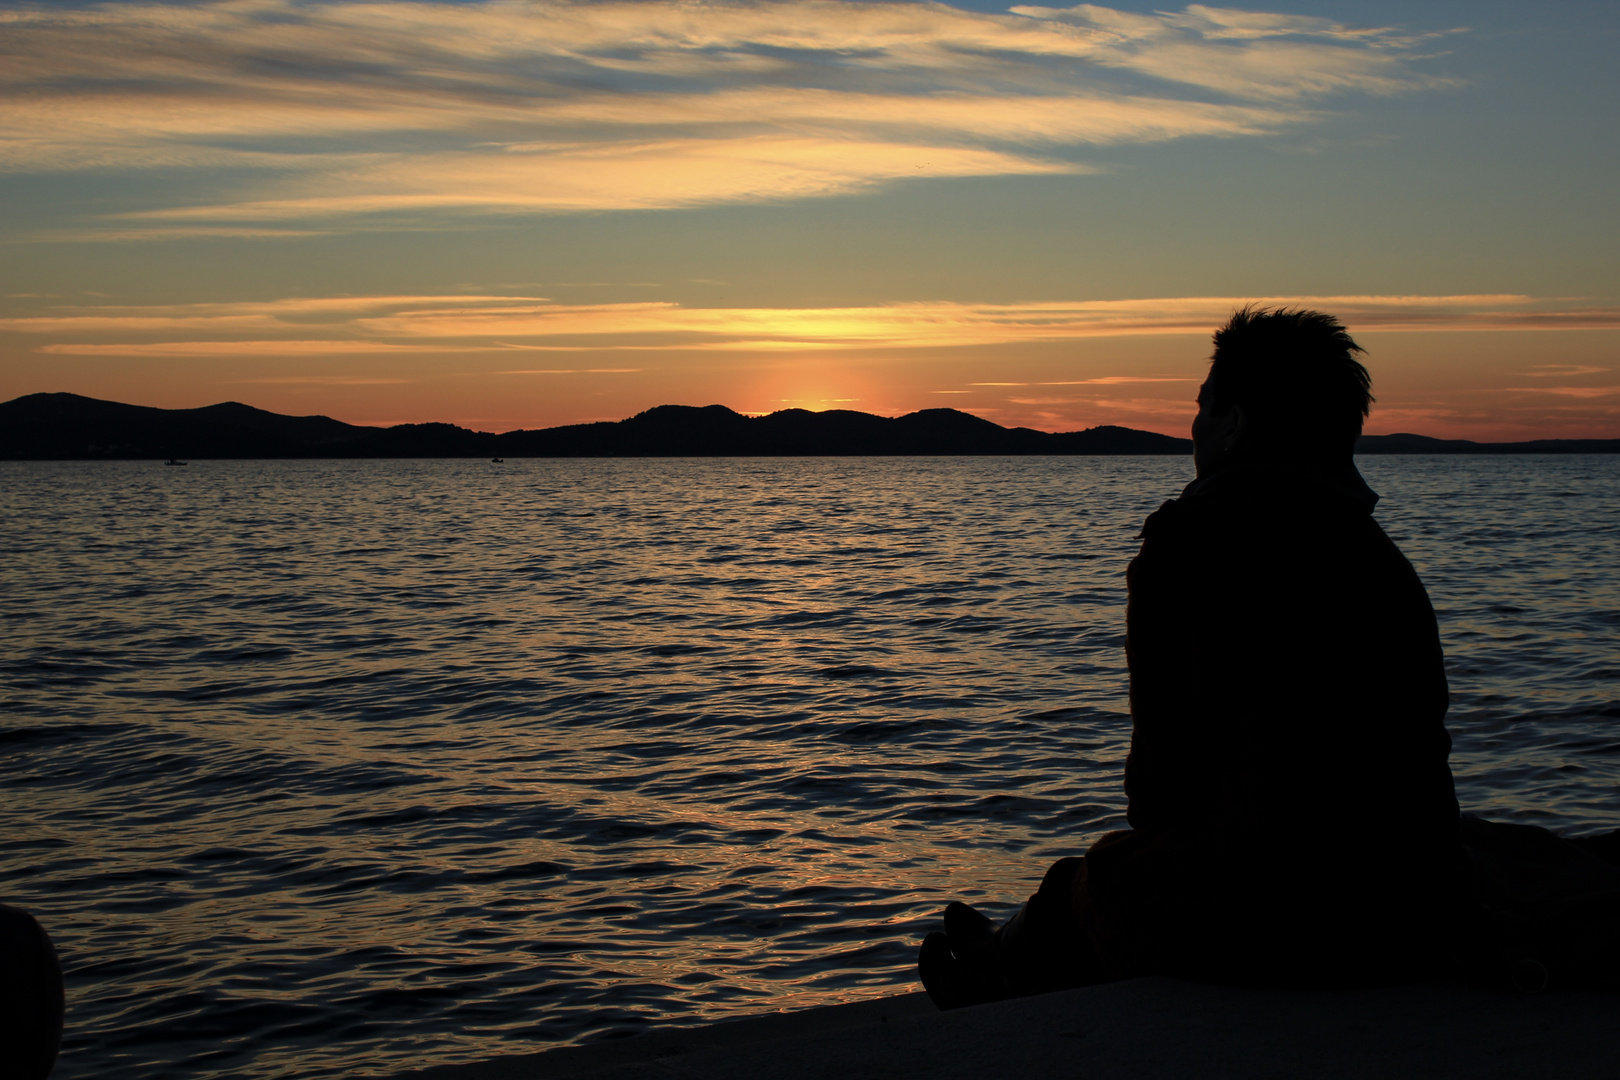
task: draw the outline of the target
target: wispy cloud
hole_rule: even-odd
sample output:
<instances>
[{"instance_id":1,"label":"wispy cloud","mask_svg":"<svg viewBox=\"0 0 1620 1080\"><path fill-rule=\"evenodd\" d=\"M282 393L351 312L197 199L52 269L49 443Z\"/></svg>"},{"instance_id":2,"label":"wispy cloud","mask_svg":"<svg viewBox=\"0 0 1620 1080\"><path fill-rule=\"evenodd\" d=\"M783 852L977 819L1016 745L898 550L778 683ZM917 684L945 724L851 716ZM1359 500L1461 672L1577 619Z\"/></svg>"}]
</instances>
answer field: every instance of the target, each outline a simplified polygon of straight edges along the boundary
<instances>
[{"instance_id":1,"label":"wispy cloud","mask_svg":"<svg viewBox=\"0 0 1620 1080\"><path fill-rule=\"evenodd\" d=\"M584 368L582 369L522 369L497 371L492 374L509 375L557 375L580 374L612 374L637 373L645 369L639 368Z\"/></svg>"},{"instance_id":2,"label":"wispy cloud","mask_svg":"<svg viewBox=\"0 0 1620 1080\"><path fill-rule=\"evenodd\" d=\"M173 328L210 328L218 330L279 329L380 312L398 313L423 308L442 310L448 307L483 307L498 305L549 303L548 298L532 296L444 295L380 295L360 296L297 297L260 301L206 302L148 305L58 305L60 314L0 319L0 329L27 332L162 330Z\"/></svg>"},{"instance_id":3,"label":"wispy cloud","mask_svg":"<svg viewBox=\"0 0 1620 1080\"><path fill-rule=\"evenodd\" d=\"M1123 335L1206 333L1246 301L1274 305L1290 304L1332 311L1357 330L1430 330L1620 327L1620 308L1555 309L1524 295L1472 296L1351 296L1243 298L1217 297L981 305L950 302L906 303L857 308L793 309L703 309L656 302L600 305L515 305L436 310L428 306L396 314L365 316L354 321L366 333L385 338L573 338L572 346L600 336L621 339L602 343L634 348L634 337L659 338L645 343L663 348L753 349L947 346Z\"/></svg>"},{"instance_id":4,"label":"wispy cloud","mask_svg":"<svg viewBox=\"0 0 1620 1080\"><path fill-rule=\"evenodd\" d=\"M1559 386L1540 386L1536 387L1513 387L1503 388L1503 392L1517 392L1579 398L1599 398L1620 395L1620 386L1601 386L1581 387Z\"/></svg>"},{"instance_id":5,"label":"wispy cloud","mask_svg":"<svg viewBox=\"0 0 1620 1080\"><path fill-rule=\"evenodd\" d=\"M1185 138L1264 135L1314 120L1317 100L1348 91L1392 94L1439 84L1418 69L1420 43L1389 28L1354 28L1329 20L1191 6L1180 12L1130 14L1092 5L979 13L931 3L776 0L692 4L490 0L480 3L217 0L197 4L108 3L82 9L32 8L0 12L0 168L18 173L99 170L223 171L215 195L144 208L98 235L283 235L276 223L321 219L323 227L355 227L329 219L445 211L560 212L832 196L906 178L1085 172L1076 148Z\"/></svg>"},{"instance_id":6,"label":"wispy cloud","mask_svg":"<svg viewBox=\"0 0 1620 1080\"><path fill-rule=\"evenodd\" d=\"M1004 304L917 302L866 307L793 309L691 308L663 301L604 304L561 304L526 296L397 296L301 298L240 304L214 303L144 307L89 306L0 321L0 330L57 337L37 351L67 355L180 356L440 352L744 351L753 352L968 346L1120 336L1208 333L1244 303L1303 306L1336 313L1354 332L1603 329L1620 328L1620 308L1573 307L1524 295L1462 295L1454 296L1347 296L1203 297ZM984 386L1072 386L1181 381L1171 376L1135 375L1036 383L978 383ZM570 369L524 369L536 373L573 373Z\"/></svg>"},{"instance_id":7,"label":"wispy cloud","mask_svg":"<svg viewBox=\"0 0 1620 1080\"><path fill-rule=\"evenodd\" d=\"M137 343L54 343L41 346L35 351L59 355L152 357L263 357L358 354L439 353L447 351L443 346L347 340L263 340L257 341L204 341Z\"/></svg>"},{"instance_id":8,"label":"wispy cloud","mask_svg":"<svg viewBox=\"0 0 1620 1080\"><path fill-rule=\"evenodd\" d=\"M381 385L406 384L413 380L398 378L351 375L309 375L303 376L272 377L238 380L241 385L314 385L318 386Z\"/></svg>"},{"instance_id":9,"label":"wispy cloud","mask_svg":"<svg viewBox=\"0 0 1620 1080\"><path fill-rule=\"evenodd\" d=\"M1081 380L1043 381L1031 382L975 382L968 385L976 387L999 387L1056 386L1109 385L1129 383L1173 382L1186 382L1191 380L1181 377L1145 376L1107 376Z\"/></svg>"},{"instance_id":10,"label":"wispy cloud","mask_svg":"<svg viewBox=\"0 0 1620 1080\"><path fill-rule=\"evenodd\" d=\"M1611 368L1586 365L1552 364L1531 365L1531 370L1522 373L1531 377L1551 377L1566 378L1594 374L1607 373Z\"/></svg>"},{"instance_id":11,"label":"wispy cloud","mask_svg":"<svg viewBox=\"0 0 1620 1080\"><path fill-rule=\"evenodd\" d=\"M1113 385L1131 383L1149 383L1188 382L1193 380L1182 377L1144 376L1107 376L1090 379L1040 382L1031 385L1046 386Z\"/></svg>"},{"instance_id":12,"label":"wispy cloud","mask_svg":"<svg viewBox=\"0 0 1620 1080\"><path fill-rule=\"evenodd\" d=\"M1190 5L1182 12L1126 13L1084 3L1066 10L1023 5L1011 11L1073 28L1111 46L1091 54L1095 63L1126 68L1165 80L1253 99L1287 99L1347 90L1391 94L1438 82L1406 70L1403 53L1428 41L1390 28L1357 28L1325 18Z\"/></svg>"}]
</instances>

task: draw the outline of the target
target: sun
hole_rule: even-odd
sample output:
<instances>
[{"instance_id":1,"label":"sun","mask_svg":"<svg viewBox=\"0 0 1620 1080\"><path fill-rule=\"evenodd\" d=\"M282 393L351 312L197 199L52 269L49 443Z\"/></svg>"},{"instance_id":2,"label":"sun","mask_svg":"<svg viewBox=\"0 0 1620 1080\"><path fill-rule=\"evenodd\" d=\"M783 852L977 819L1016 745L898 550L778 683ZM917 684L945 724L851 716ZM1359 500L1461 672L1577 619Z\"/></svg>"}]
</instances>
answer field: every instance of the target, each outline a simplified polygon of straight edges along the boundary
<instances>
[{"instance_id":1,"label":"sun","mask_svg":"<svg viewBox=\"0 0 1620 1080\"><path fill-rule=\"evenodd\" d=\"M862 370L858 364L813 362L784 365L776 370L760 371L737 398L748 406L743 410L756 415L790 409L802 409L814 412L834 410L881 411L881 404L893 395L884 393L884 387L876 384L871 372Z\"/></svg>"}]
</instances>

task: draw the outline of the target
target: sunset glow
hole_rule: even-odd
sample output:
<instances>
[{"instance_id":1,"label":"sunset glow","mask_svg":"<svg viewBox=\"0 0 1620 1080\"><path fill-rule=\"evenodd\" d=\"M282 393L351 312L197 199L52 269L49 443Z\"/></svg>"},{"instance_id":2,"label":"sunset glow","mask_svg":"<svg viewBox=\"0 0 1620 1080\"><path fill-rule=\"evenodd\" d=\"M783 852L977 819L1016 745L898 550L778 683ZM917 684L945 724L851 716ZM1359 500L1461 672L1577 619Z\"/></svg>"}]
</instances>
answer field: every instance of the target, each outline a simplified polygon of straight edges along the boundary
<instances>
[{"instance_id":1,"label":"sunset glow","mask_svg":"<svg viewBox=\"0 0 1620 1080\"><path fill-rule=\"evenodd\" d=\"M0 183L8 193L0 334L0 398L56 389L156 406L195 406L225 399L366 423L442 420L493 430L619 418L661 403L905 412L948 404L1002 422L1058 430L1109 422L1181 434L1214 327L1242 303L1299 304L1337 313L1369 349L1379 402L1369 429L1481 438L1620 437L1620 296L1615 273L1613 72L1589 49L1599 12L1510 19L1448 4L1402 11L1303 3L1270 12L781 0L769 3L363 3L256 0L194 4L0 5Z\"/></svg>"}]
</instances>

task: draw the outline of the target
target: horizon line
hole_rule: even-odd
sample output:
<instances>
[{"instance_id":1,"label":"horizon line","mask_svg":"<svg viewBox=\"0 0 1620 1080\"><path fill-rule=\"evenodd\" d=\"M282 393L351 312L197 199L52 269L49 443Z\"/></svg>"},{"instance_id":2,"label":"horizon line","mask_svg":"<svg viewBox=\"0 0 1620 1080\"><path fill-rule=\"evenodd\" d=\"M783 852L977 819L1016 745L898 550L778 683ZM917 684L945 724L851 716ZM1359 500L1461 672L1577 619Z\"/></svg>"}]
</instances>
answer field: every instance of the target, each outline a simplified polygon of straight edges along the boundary
<instances>
[{"instance_id":1,"label":"horizon line","mask_svg":"<svg viewBox=\"0 0 1620 1080\"><path fill-rule=\"evenodd\" d=\"M537 428L515 428L497 431L469 427L443 420L401 421L387 424L350 422L320 413L301 414L278 413L236 400L219 401L209 405L178 408L135 404L66 391L35 391L0 403L0 409L34 397L69 397L106 404L165 412L195 412L226 405L234 405L289 419L324 419L350 427L382 431L411 426L443 425L472 433L499 437L516 433L539 432L604 423L611 424L624 423L650 412L666 408L701 410L719 408L746 420L762 419L788 412L801 412L818 415L834 412L847 412L887 420L894 420L930 412L952 412L990 424L1004 431L1027 430L1053 435L1076 434L1108 428L1149 434L1191 442L1190 437L1118 424L1098 424L1070 431L1048 431L1022 426L1008 427L978 414L945 406L929 407L891 415L854 409L809 409L795 406L766 412L745 412L717 402L701 405L665 403L642 409L618 420L583 420ZM1539 438L1515 440L1483 440L1430 436L1415 432L1374 433L1363 431L1357 438L1417 438L1442 443L1465 443L1481 446L1509 446L1536 443L1589 442L1620 442L1620 436L1587 436Z\"/></svg>"}]
</instances>

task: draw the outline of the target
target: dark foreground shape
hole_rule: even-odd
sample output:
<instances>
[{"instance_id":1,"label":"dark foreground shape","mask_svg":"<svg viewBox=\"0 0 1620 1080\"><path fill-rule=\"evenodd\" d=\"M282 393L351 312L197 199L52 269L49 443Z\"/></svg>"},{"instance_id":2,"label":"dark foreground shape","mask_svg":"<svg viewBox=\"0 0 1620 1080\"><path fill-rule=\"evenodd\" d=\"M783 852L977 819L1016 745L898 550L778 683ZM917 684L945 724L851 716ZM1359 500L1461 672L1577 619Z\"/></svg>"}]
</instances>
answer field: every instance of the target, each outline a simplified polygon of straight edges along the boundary
<instances>
[{"instance_id":1,"label":"dark foreground shape","mask_svg":"<svg viewBox=\"0 0 1620 1080\"><path fill-rule=\"evenodd\" d=\"M64 1016L64 993L60 966L48 935L35 919L23 910L0 904L0 1075L10 1080L41 1080L49 1074L57 1058Z\"/></svg>"},{"instance_id":2,"label":"dark foreground shape","mask_svg":"<svg viewBox=\"0 0 1620 1080\"><path fill-rule=\"evenodd\" d=\"M1055 862L1045 874L1036 894L1002 926L960 901L949 904L944 913L945 933L930 933L924 941L919 954L918 974L926 992L942 1011L1108 981L1095 951L1091 948L1071 903L1075 882L1085 864L1081 857L1068 857Z\"/></svg>"},{"instance_id":3,"label":"dark foreground shape","mask_svg":"<svg viewBox=\"0 0 1620 1080\"><path fill-rule=\"evenodd\" d=\"M698 1029L655 1032L634 1038L402 1074L401 1080L549 1080L590 1076L591 1080L756 1080L982 1080L986 1078L1084 1077L1090 1080L1198 1080L1205 1077L1290 1080L1453 1080L1613 1080L1620 1055L1620 995L1570 992L1524 997L1466 986L1436 983L1363 991L1288 991L1240 990L1147 977L940 1013L921 993L858 1004L752 1018Z\"/></svg>"}]
</instances>

